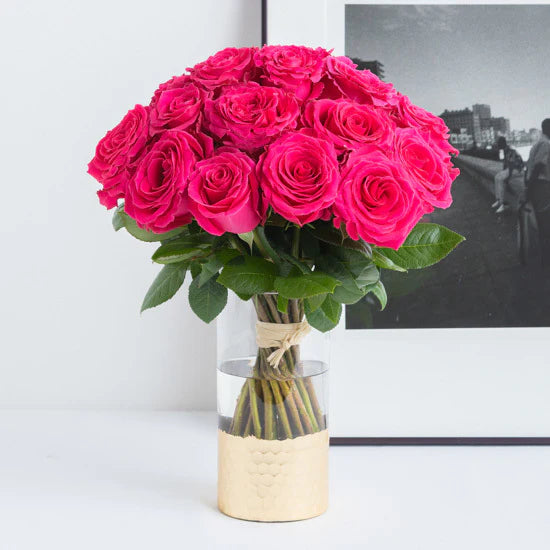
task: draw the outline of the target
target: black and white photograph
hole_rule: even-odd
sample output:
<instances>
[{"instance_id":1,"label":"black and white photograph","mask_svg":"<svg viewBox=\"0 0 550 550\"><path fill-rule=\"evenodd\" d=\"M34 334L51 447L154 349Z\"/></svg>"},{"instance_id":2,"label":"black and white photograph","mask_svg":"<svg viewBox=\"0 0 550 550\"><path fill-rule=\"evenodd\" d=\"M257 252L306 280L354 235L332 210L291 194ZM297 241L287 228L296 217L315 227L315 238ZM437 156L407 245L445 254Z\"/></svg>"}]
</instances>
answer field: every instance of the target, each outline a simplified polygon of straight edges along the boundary
<instances>
[{"instance_id":1,"label":"black and white photograph","mask_svg":"<svg viewBox=\"0 0 550 550\"><path fill-rule=\"evenodd\" d=\"M345 53L362 69L368 69L425 108L443 119L450 131L450 143L460 152L453 162L462 171L452 187L453 203L450 208L426 215L423 220L451 227L467 238L454 254L428 269L403 273L385 271L383 281L391 298L385 310L381 311L376 299L369 296L346 310L347 329L527 327L545 327L550 325L550 265L549 251L550 229L550 174L548 164L550 145L550 72L547 65L550 52L550 5L378 5L352 4L345 7Z\"/></svg>"}]
</instances>

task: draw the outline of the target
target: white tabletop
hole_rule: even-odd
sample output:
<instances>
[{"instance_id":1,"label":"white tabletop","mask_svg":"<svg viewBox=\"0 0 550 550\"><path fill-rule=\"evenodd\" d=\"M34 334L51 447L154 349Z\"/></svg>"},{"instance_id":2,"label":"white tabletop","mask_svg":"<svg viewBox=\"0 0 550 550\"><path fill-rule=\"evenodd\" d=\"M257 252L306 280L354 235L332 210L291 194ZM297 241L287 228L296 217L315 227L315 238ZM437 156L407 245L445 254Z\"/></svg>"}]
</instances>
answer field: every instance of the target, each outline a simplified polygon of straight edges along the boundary
<instances>
[{"instance_id":1,"label":"white tabletop","mask_svg":"<svg viewBox=\"0 0 550 550\"><path fill-rule=\"evenodd\" d=\"M481 448L469 447L331 447L331 505L328 514L312 520L282 524L264 524L240 521L223 516L216 508L216 419L213 413L152 412L73 412L5 411L0 412L0 550L153 550L227 548L303 549L360 547L407 550L494 549L533 550L550 548L550 447Z\"/></svg>"}]
</instances>

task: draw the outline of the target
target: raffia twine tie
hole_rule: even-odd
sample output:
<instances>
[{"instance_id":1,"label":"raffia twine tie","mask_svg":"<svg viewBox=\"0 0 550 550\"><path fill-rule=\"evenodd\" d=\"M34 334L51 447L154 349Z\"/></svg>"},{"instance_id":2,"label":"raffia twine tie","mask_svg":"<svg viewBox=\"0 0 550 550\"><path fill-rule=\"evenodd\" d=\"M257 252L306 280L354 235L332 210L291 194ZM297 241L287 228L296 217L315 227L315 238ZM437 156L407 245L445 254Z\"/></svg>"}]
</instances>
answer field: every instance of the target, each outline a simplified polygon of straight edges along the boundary
<instances>
[{"instance_id":1,"label":"raffia twine tie","mask_svg":"<svg viewBox=\"0 0 550 550\"><path fill-rule=\"evenodd\" d=\"M256 321L256 342L259 348L277 348L267 358L268 362L272 368L277 369L281 360L286 352L291 347L299 344L302 340L312 329L306 320L298 323L272 323Z\"/></svg>"}]
</instances>

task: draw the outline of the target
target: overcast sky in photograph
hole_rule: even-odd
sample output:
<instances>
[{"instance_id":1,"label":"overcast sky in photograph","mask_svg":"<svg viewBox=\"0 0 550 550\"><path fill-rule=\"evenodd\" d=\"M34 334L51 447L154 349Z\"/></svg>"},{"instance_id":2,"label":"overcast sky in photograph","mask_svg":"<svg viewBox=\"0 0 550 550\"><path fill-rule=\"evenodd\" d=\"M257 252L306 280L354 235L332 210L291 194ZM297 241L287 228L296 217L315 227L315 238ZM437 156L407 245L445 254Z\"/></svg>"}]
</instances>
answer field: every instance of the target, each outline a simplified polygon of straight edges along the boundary
<instances>
[{"instance_id":1,"label":"overcast sky in photograph","mask_svg":"<svg viewBox=\"0 0 550 550\"><path fill-rule=\"evenodd\" d=\"M476 103L485 103L491 106L493 116L503 116L510 119L512 129L539 127L542 120L550 115L550 5L347 5L346 10L346 56L378 61L384 64L385 80L393 83L398 90L410 97L413 102L439 115L445 109L460 109Z\"/></svg>"}]
</instances>

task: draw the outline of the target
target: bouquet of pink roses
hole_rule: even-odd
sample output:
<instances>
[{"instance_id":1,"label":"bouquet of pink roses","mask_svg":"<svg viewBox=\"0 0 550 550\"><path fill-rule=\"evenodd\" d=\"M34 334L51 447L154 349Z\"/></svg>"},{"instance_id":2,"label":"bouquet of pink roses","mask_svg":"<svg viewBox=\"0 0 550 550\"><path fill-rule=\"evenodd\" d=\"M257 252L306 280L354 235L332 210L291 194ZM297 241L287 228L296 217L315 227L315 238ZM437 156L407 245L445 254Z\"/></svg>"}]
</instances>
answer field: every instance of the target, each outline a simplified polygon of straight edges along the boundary
<instances>
[{"instance_id":1,"label":"bouquet of pink roses","mask_svg":"<svg viewBox=\"0 0 550 550\"><path fill-rule=\"evenodd\" d=\"M226 306L228 288L244 300L253 299L260 320L271 323L306 322L324 332L338 325L343 304L352 304L372 292L385 307L387 296L379 273L384 269L403 271L426 267L444 258L463 238L439 225L418 223L424 214L451 205L451 184L458 174L450 156L458 152L448 143L449 131L441 119L419 107L369 71L359 71L347 57L334 57L327 50L295 46L266 46L262 48L227 48L159 86L148 106L136 105L98 144L88 172L102 184L98 200L108 208L116 208L113 223L116 230L124 228L137 239L161 243L151 259L164 266L144 299L142 310L155 306L173 297L189 271L193 278L189 291L190 306L201 319L210 323ZM322 428L310 388L299 388L298 416L286 423L281 409L274 410L287 437ZM243 389L231 433L244 434L247 429L266 438L277 437L276 423L259 424ZM259 353L256 368L268 378L270 372L292 374L298 356L293 347L280 357L274 370L267 354ZM266 402L275 404L278 395L293 394L291 381L264 389Z\"/></svg>"}]
</instances>

